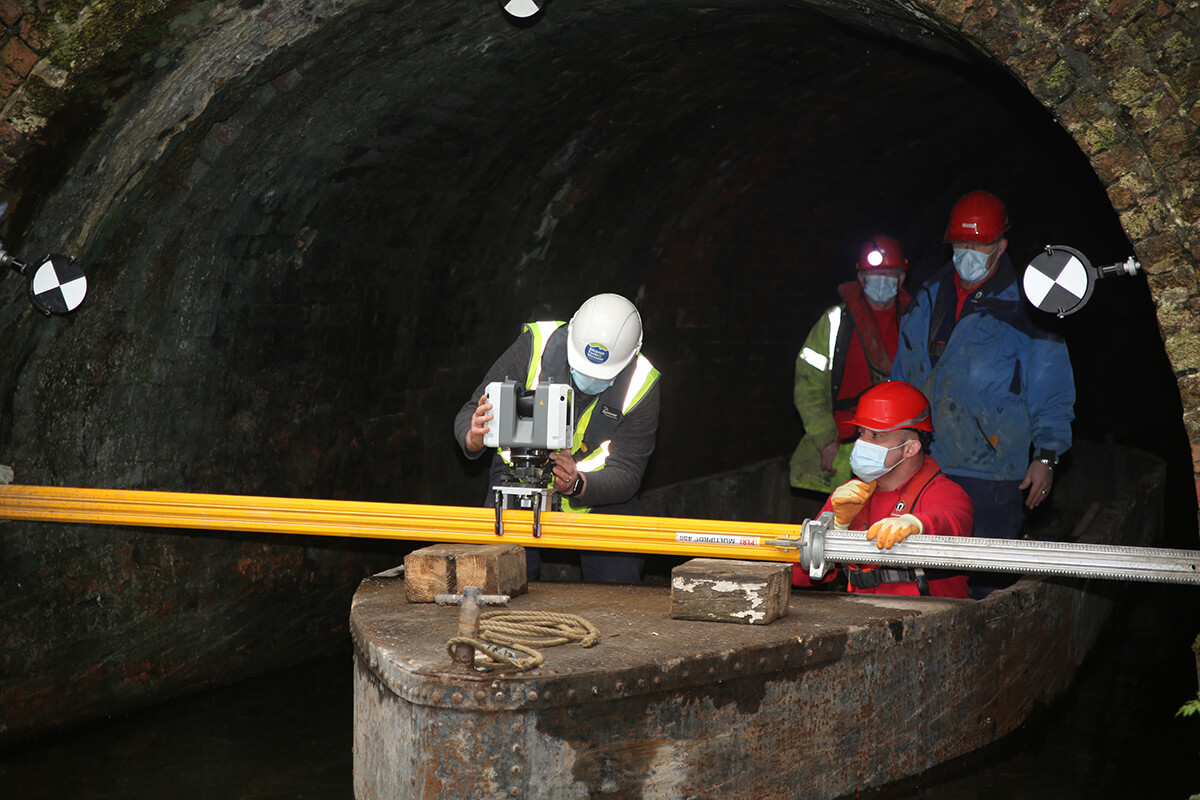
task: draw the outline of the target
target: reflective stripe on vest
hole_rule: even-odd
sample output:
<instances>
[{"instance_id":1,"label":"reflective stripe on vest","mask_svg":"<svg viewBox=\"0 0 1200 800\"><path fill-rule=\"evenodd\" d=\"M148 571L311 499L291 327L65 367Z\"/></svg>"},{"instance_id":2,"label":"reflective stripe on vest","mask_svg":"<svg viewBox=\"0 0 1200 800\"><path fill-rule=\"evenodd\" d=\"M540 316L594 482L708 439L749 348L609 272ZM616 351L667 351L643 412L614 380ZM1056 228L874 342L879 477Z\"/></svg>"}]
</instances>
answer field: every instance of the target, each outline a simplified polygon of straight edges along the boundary
<instances>
[{"instance_id":1,"label":"reflective stripe on vest","mask_svg":"<svg viewBox=\"0 0 1200 800\"><path fill-rule=\"evenodd\" d=\"M526 323L524 327L531 332L533 338L531 351L532 355L525 384L526 389L535 388L540 380L542 365L542 356L550 336L565 323L561 321L542 321L538 322Z\"/></svg>"},{"instance_id":2,"label":"reflective stripe on vest","mask_svg":"<svg viewBox=\"0 0 1200 800\"><path fill-rule=\"evenodd\" d=\"M623 417L638 404L657 380L659 373L648 360L639 354L622 404L621 413ZM603 468L608 457L610 440L605 440L598 444L583 458L577 461L578 471L590 472ZM573 454L580 450L594 411L597 407L599 398L595 398L581 415L575 427L572 448Z\"/></svg>"},{"instance_id":3,"label":"reflective stripe on vest","mask_svg":"<svg viewBox=\"0 0 1200 800\"><path fill-rule=\"evenodd\" d=\"M658 379L660 373L648 360L639 354L623 403L622 417L636 406ZM581 459L576 462L577 471L591 473L603 469L609 456L611 440L603 440ZM580 449L593 411L597 405L598 397L586 409L576 426L573 444L573 453ZM575 512L590 512L590 506L574 506L569 497L562 497L562 507L564 511Z\"/></svg>"},{"instance_id":4,"label":"reflective stripe on vest","mask_svg":"<svg viewBox=\"0 0 1200 800\"><path fill-rule=\"evenodd\" d=\"M800 358L819 371L827 371L832 364L841 322L842 307L838 305L830 309L827 315L830 327L827 345L828 352L824 354L818 352L806 346L801 351Z\"/></svg>"},{"instance_id":5,"label":"reflective stripe on vest","mask_svg":"<svg viewBox=\"0 0 1200 800\"><path fill-rule=\"evenodd\" d=\"M535 388L542 375L543 359L551 336L566 323L559 321L543 321L524 324L533 337L530 360L525 389ZM639 353L622 402L621 412L622 416L637 406L657 380L660 374L650 361ZM604 468L610 452L610 439L597 444L581 459L577 460L577 469L581 472L594 472ZM580 450L599 398L596 397L575 423L572 447L572 455ZM566 496L561 498L563 511L585 512L591 509L587 506L574 507Z\"/></svg>"}]
</instances>

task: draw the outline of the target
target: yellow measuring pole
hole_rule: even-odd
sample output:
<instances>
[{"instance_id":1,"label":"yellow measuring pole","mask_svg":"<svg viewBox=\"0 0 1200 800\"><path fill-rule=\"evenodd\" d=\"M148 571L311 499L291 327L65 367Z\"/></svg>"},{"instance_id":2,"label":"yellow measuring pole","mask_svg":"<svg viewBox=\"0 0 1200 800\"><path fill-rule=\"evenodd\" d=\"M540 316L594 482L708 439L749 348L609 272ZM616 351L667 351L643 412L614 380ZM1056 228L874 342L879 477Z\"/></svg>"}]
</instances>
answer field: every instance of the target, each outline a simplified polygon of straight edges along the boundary
<instances>
[{"instance_id":1,"label":"yellow measuring pole","mask_svg":"<svg viewBox=\"0 0 1200 800\"><path fill-rule=\"evenodd\" d=\"M799 538L802 526L796 525L578 513L544 512L540 515L541 537L533 537L533 511L504 510L502 538L495 535L495 509L467 507L168 492L11 485L0 485L0 519L216 531L249 532L483 544L512 543L524 546L796 562L799 550L766 544L767 539Z\"/></svg>"}]
</instances>

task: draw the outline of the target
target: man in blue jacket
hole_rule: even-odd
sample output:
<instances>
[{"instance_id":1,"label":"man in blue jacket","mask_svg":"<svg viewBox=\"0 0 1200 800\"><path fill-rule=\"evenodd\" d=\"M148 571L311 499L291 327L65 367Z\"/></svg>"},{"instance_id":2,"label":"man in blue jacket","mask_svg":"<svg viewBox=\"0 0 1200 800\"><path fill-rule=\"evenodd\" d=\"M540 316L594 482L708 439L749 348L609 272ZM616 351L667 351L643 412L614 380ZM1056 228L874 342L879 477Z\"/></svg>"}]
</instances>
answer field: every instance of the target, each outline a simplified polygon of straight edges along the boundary
<instances>
[{"instance_id":1,"label":"man in blue jacket","mask_svg":"<svg viewBox=\"0 0 1200 800\"><path fill-rule=\"evenodd\" d=\"M930 452L940 465L971 497L975 510L974 536L1011 539L1018 537L1023 519L1022 503L1033 510L1048 497L1058 459L1070 447L1075 391L1068 351L1062 338L1039 327L1028 314L1003 234L1010 228L1004 203L989 192L975 191L962 196L953 207L944 240L953 247L953 259L920 288L901 323L899 346L890 378L914 384L930 399L938 435ZM1013 580L979 572L972 576L972 596L980 597Z\"/></svg>"}]
</instances>

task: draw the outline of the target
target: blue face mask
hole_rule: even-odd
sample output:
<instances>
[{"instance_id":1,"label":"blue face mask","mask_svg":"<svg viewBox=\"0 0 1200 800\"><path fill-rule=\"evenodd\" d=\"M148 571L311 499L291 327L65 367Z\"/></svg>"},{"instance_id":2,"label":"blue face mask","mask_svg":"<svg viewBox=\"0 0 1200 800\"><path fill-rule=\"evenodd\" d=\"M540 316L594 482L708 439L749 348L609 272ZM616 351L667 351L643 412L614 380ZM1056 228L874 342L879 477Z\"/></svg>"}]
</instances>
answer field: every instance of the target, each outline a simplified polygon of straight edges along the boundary
<instances>
[{"instance_id":1,"label":"blue face mask","mask_svg":"<svg viewBox=\"0 0 1200 800\"><path fill-rule=\"evenodd\" d=\"M981 280L987 273L990 254L966 248L954 248L953 253L953 260L956 271L961 279L967 283L975 283Z\"/></svg>"},{"instance_id":2,"label":"blue face mask","mask_svg":"<svg viewBox=\"0 0 1200 800\"><path fill-rule=\"evenodd\" d=\"M905 443L889 448L859 438L855 443L850 454L849 464L853 473L863 481L869 482L885 475L901 463L904 459L889 467L885 466L888 453L893 449L903 447Z\"/></svg>"},{"instance_id":3,"label":"blue face mask","mask_svg":"<svg viewBox=\"0 0 1200 800\"><path fill-rule=\"evenodd\" d=\"M615 379L604 380L600 380L589 377L571 368L571 376L576 386L583 394L595 396L600 394L613 385Z\"/></svg>"},{"instance_id":4,"label":"blue face mask","mask_svg":"<svg viewBox=\"0 0 1200 800\"><path fill-rule=\"evenodd\" d=\"M868 299L877 304L883 304L892 301L898 293L899 281L898 277L879 274L863 273L863 290Z\"/></svg>"}]
</instances>

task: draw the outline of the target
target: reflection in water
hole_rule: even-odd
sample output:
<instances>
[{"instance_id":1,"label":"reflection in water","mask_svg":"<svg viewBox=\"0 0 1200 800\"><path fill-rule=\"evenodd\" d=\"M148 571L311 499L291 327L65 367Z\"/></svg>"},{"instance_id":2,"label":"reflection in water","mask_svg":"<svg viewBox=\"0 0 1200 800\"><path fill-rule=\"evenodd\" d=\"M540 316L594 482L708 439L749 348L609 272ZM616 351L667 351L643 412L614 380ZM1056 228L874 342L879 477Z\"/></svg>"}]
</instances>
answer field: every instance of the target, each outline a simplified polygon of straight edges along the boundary
<instances>
[{"instance_id":1,"label":"reflection in water","mask_svg":"<svg viewBox=\"0 0 1200 800\"><path fill-rule=\"evenodd\" d=\"M1067 797L1112 800L1134 797L1185 799L1200 792L1200 718L1181 718L1174 715L1183 703L1196 696L1198 667L1190 645L1200 631L1200 587L1129 584L1111 624L1089 657L1068 695L995 746L933 771L919 779L858 796L894 800L1062 800Z\"/></svg>"},{"instance_id":2,"label":"reflection in water","mask_svg":"<svg viewBox=\"0 0 1200 800\"><path fill-rule=\"evenodd\" d=\"M21 799L186 800L266 800L270 799L347 800L352 797L352 664L349 653L282 673L169 703L31 745L0 751L0 797ZM1141 796L1181 798L1200 791L1200 718L1176 718L1173 713L1197 691L1195 662L1188 646L1200 630L1200 588L1130 584L1123 607L1067 698L1003 743L908 783L858 796L926 800L990 800L1086 798L1104 800Z\"/></svg>"},{"instance_id":3,"label":"reflection in water","mask_svg":"<svg viewBox=\"0 0 1200 800\"><path fill-rule=\"evenodd\" d=\"M167 703L33 745L0 752L0 798L89 800L265 800L279 798L352 799L352 660L348 653L266 677Z\"/></svg>"}]
</instances>

